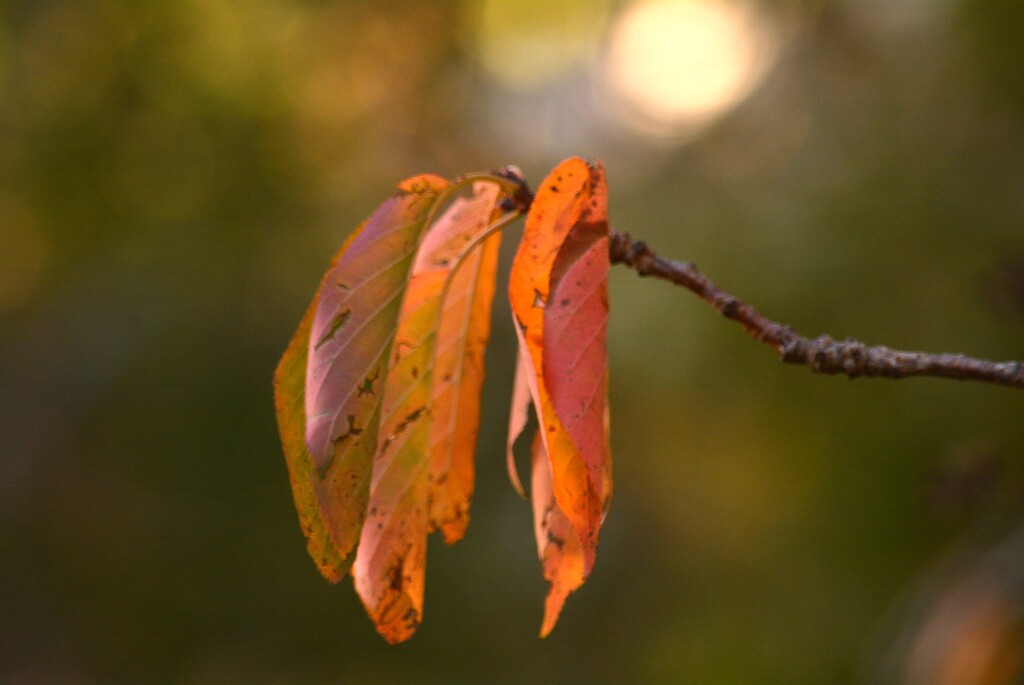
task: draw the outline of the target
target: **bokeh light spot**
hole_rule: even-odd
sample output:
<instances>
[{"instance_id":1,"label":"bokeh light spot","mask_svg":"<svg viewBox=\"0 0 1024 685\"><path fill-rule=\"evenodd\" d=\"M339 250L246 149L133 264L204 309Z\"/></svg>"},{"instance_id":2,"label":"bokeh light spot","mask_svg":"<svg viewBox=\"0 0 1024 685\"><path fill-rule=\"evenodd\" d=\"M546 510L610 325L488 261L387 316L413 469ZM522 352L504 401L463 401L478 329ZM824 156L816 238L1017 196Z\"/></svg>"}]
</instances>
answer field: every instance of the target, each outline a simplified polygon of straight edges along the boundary
<instances>
[{"instance_id":1,"label":"bokeh light spot","mask_svg":"<svg viewBox=\"0 0 1024 685\"><path fill-rule=\"evenodd\" d=\"M774 63L779 41L766 19L748 4L723 0L647 0L628 7L618 18L613 27L603 71L610 98L625 121L647 131L677 134L695 132L735 106L753 90Z\"/></svg>"}]
</instances>

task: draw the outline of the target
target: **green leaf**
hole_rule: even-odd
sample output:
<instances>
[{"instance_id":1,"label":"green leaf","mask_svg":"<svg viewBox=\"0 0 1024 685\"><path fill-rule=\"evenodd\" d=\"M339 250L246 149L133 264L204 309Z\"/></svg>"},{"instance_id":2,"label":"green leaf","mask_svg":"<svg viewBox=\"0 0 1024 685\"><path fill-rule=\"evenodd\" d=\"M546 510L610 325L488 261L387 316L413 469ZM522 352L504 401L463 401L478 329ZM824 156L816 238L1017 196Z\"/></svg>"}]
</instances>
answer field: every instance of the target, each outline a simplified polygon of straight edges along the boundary
<instances>
[{"instance_id":1,"label":"green leaf","mask_svg":"<svg viewBox=\"0 0 1024 685\"><path fill-rule=\"evenodd\" d=\"M335 257L275 373L275 406L296 506L311 556L326 579L336 583L350 569L366 512L386 363L411 265L423 230L449 182L434 175L412 177L399 185L397 194L385 201L349 239Z\"/></svg>"}]
</instances>

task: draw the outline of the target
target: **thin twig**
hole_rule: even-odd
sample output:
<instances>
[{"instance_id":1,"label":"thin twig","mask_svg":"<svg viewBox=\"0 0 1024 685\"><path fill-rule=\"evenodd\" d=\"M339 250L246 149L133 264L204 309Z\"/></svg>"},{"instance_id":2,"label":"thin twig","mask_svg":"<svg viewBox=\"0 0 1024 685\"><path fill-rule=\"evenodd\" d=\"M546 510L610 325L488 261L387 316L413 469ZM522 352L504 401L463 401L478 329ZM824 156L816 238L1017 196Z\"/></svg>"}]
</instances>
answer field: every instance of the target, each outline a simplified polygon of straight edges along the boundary
<instances>
[{"instance_id":1,"label":"thin twig","mask_svg":"<svg viewBox=\"0 0 1024 685\"><path fill-rule=\"evenodd\" d=\"M641 241L632 241L628 234L612 231L610 253L612 263L624 263L642 276L651 276L672 282L693 292L725 317L739 323L751 337L774 348L784 363L807 365L814 372L826 374L843 374L851 378L870 376L898 379L914 376L927 376L992 383L1024 389L1024 364L1018 361L998 362L976 359L960 354L934 354L896 350L883 346L869 346L852 339L837 341L825 335L810 340L789 327L766 318L749 305L716 286L691 263L664 259L657 255Z\"/></svg>"}]
</instances>

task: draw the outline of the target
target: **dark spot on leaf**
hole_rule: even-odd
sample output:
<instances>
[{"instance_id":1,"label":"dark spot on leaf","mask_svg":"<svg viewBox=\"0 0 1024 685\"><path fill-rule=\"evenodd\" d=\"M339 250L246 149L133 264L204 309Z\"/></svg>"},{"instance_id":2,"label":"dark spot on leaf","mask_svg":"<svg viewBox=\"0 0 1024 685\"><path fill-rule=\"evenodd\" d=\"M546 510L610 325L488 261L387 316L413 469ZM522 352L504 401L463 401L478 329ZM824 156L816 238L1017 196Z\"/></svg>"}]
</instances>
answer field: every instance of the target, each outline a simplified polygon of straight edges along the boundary
<instances>
[{"instance_id":1,"label":"dark spot on leaf","mask_svg":"<svg viewBox=\"0 0 1024 685\"><path fill-rule=\"evenodd\" d=\"M452 374L450 373L446 373L443 377L443 381L448 382L452 381Z\"/></svg>"},{"instance_id":2,"label":"dark spot on leaf","mask_svg":"<svg viewBox=\"0 0 1024 685\"><path fill-rule=\"evenodd\" d=\"M349 424L349 428L344 434L340 435L336 438L334 438L332 442L336 444L346 438L351 437L355 438L361 435L364 429L356 425L355 416L350 414L347 418Z\"/></svg>"},{"instance_id":3,"label":"dark spot on leaf","mask_svg":"<svg viewBox=\"0 0 1024 685\"><path fill-rule=\"evenodd\" d=\"M569 305L570 301L567 297L566 299L562 299L559 304L564 307Z\"/></svg>"},{"instance_id":4,"label":"dark spot on leaf","mask_svg":"<svg viewBox=\"0 0 1024 685\"><path fill-rule=\"evenodd\" d=\"M314 347L314 350L317 350L323 345L334 337L338 331L347 321L351 315L351 310L347 309L338 314L332 321L328 329Z\"/></svg>"},{"instance_id":5,"label":"dark spot on leaf","mask_svg":"<svg viewBox=\"0 0 1024 685\"><path fill-rule=\"evenodd\" d=\"M396 432L400 432L405 429L408 425L416 420L426 411L426 407L421 407L408 414L406 417L399 425L396 430Z\"/></svg>"},{"instance_id":6,"label":"dark spot on leaf","mask_svg":"<svg viewBox=\"0 0 1024 685\"><path fill-rule=\"evenodd\" d=\"M381 453L383 454L389 446L409 425L415 421L426 411L426 407L420 407L407 415L395 428L394 432L386 437L381 446Z\"/></svg>"},{"instance_id":7,"label":"dark spot on leaf","mask_svg":"<svg viewBox=\"0 0 1024 685\"><path fill-rule=\"evenodd\" d=\"M379 377L380 372L380 368L379 366L374 369L372 374L364 379L363 383L360 384L357 389L358 395L371 394L374 392L374 384Z\"/></svg>"},{"instance_id":8,"label":"dark spot on leaf","mask_svg":"<svg viewBox=\"0 0 1024 685\"><path fill-rule=\"evenodd\" d=\"M559 190L559 188L557 185L553 184L549 186L549 188L552 192L556 192L556 194Z\"/></svg>"},{"instance_id":9,"label":"dark spot on leaf","mask_svg":"<svg viewBox=\"0 0 1024 685\"><path fill-rule=\"evenodd\" d=\"M360 435L363 431L363 429L357 427L355 421L355 415L348 415L347 419L349 423L349 433L355 436Z\"/></svg>"},{"instance_id":10,"label":"dark spot on leaf","mask_svg":"<svg viewBox=\"0 0 1024 685\"><path fill-rule=\"evenodd\" d=\"M413 366L411 370L411 374L412 378L416 379L419 375L419 371L418 367Z\"/></svg>"}]
</instances>

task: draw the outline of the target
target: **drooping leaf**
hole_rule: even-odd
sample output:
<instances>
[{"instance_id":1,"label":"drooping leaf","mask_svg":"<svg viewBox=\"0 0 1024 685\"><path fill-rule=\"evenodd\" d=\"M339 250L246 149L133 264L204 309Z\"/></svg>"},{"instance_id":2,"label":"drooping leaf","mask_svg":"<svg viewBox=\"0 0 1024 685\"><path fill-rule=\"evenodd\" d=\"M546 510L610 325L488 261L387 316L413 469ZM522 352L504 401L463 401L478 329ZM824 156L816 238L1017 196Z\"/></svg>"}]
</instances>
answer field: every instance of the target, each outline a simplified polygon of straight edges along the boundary
<instances>
[{"instance_id":1,"label":"drooping leaf","mask_svg":"<svg viewBox=\"0 0 1024 685\"><path fill-rule=\"evenodd\" d=\"M528 216L524 235L512 267L509 292L527 383L538 419L544 458L534 457L549 465L550 489L546 485L544 469L532 468L534 507L538 544L547 578L551 584L542 633L546 634L553 626L566 595L581 584L593 567L600 527L611 494L611 461L608 447L606 322L608 313L607 274L609 269L607 199L603 168L574 158L561 163L541 184ZM526 423L514 405L509 445ZM549 490L565 522L548 506ZM582 572L577 574L574 543L582 558ZM564 531L566 520L576 539Z\"/></svg>"},{"instance_id":2,"label":"drooping leaf","mask_svg":"<svg viewBox=\"0 0 1024 685\"><path fill-rule=\"evenodd\" d=\"M474 455L480 416L480 397L484 376L484 355L490 333L490 318L501 235L495 232L467 257L452 277L444 304L438 332L434 375L430 442L430 516L432 529L440 529L447 544L453 544L464 537L468 522L469 503L474 489Z\"/></svg>"},{"instance_id":3,"label":"drooping leaf","mask_svg":"<svg viewBox=\"0 0 1024 685\"><path fill-rule=\"evenodd\" d=\"M479 392L483 377L483 353L489 332L490 301L493 294L498 235L479 242L498 214L499 187L492 183L477 183L470 198L458 197L433 223L418 252L404 298L385 379L378 445L374 461L367 518L357 551L354 572L356 589L379 632L392 644L410 638L422 618L426 538L429 531L440 527L449 543L462 537L473 487L473 451L479 420Z\"/></svg>"},{"instance_id":4,"label":"drooping leaf","mask_svg":"<svg viewBox=\"0 0 1024 685\"><path fill-rule=\"evenodd\" d=\"M508 437L506 447L506 466L509 479L516 492L523 497L527 497L527 492L523 485L517 468L514 447L517 440L527 426L531 404L531 397L537 394L532 388L536 383L533 372L533 364L521 348L517 352L508 430Z\"/></svg>"},{"instance_id":5,"label":"drooping leaf","mask_svg":"<svg viewBox=\"0 0 1024 685\"><path fill-rule=\"evenodd\" d=\"M553 629L568 595L583 584L585 579L584 558L579 538L571 523L558 506L553 493L551 463L545 450L539 429L534 435L531 453L531 488L535 535L544 576L551 586L546 599L540 637L546 637Z\"/></svg>"},{"instance_id":6,"label":"drooping leaf","mask_svg":"<svg viewBox=\"0 0 1024 685\"><path fill-rule=\"evenodd\" d=\"M278 365L274 374L275 408L295 503L303 532L307 540L308 551L323 576L331 582L337 582L344 576L351 564L341 557L331 539L320 512L317 490L321 480L316 472L305 445L304 391L308 340L316 299L309 307Z\"/></svg>"},{"instance_id":7,"label":"drooping leaf","mask_svg":"<svg viewBox=\"0 0 1024 685\"><path fill-rule=\"evenodd\" d=\"M602 520L611 495L611 465L609 445L607 388L608 382L606 332L609 309L607 282L610 267L606 188L603 168L598 164L591 172L587 204L559 250L551 271L548 305L544 311L544 380L554 404L555 411L586 464L589 480L599 500Z\"/></svg>"},{"instance_id":8,"label":"drooping leaf","mask_svg":"<svg viewBox=\"0 0 1024 685\"><path fill-rule=\"evenodd\" d=\"M377 429L384 366L394 334L400 305L415 250L430 212L449 183L434 175L412 177L399 185L397 194L383 203L349 239L335 257L297 331L276 369L274 384L276 412L297 509L310 553L324 577L336 583L350 568L365 515Z\"/></svg>"}]
</instances>

